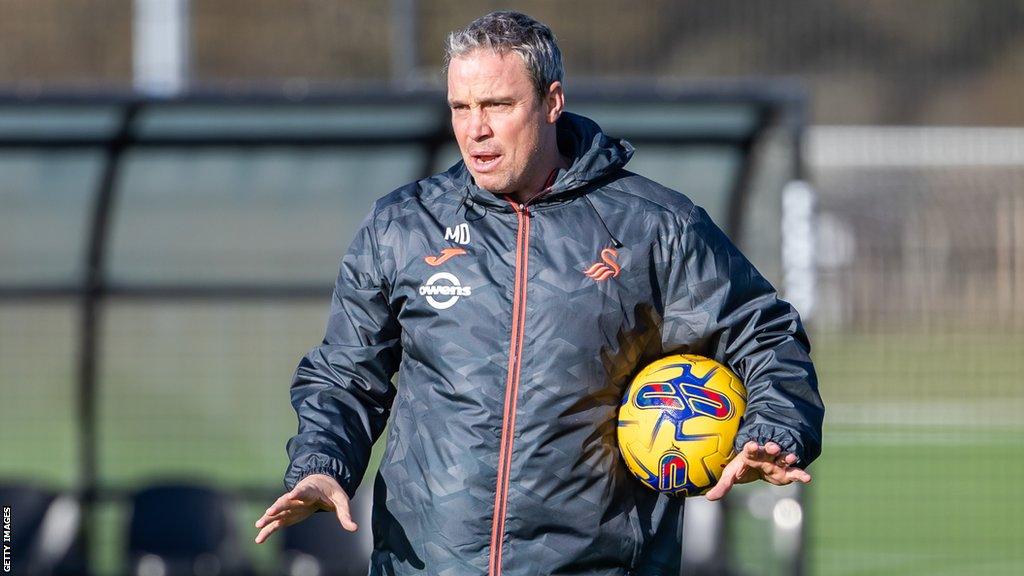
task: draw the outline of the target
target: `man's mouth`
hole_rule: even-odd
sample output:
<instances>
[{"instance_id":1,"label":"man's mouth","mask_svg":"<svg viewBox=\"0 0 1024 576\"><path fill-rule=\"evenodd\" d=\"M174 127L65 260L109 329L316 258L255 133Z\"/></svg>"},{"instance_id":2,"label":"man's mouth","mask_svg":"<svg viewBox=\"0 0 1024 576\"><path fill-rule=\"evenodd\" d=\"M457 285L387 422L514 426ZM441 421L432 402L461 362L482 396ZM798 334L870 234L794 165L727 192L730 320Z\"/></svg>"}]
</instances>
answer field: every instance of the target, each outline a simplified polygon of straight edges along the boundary
<instances>
[{"instance_id":1,"label":"man's mouth","mask_svg":"<svg viewBox=\"0 0 1024 576\"><path fill-rule=\"evenodd\" d=\"M473 165L476 171L481 172L487 172L498 164L501 158L501 154L483 153L471 155Z\"/></svg>"}]
</instances>

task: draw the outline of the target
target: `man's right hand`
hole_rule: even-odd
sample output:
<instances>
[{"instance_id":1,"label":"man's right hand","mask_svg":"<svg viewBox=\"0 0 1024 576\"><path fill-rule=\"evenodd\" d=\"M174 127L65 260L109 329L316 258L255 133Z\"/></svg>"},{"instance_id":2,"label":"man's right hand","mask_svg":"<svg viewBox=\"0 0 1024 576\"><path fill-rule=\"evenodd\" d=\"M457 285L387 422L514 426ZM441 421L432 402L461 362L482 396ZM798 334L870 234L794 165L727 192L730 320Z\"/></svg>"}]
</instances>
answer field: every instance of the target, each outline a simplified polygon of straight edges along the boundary
<instances>
[{"instance_id":1,"label":"man's right hand","mask_svg":"<svg viewBox=\"0 0 1024 576\"><path fill-rule=\"evenodd\" d=\"M254 525L260 530L254 541L258 544L263 543L278 529L301 522L320 509L334 511L342 527L351 532L355 532L358 528L357 524L352 520L348 496L335 479L323 474L313 474L304 478L289 492L277 499L274 503Z\"/></svg>"}]
</instances>

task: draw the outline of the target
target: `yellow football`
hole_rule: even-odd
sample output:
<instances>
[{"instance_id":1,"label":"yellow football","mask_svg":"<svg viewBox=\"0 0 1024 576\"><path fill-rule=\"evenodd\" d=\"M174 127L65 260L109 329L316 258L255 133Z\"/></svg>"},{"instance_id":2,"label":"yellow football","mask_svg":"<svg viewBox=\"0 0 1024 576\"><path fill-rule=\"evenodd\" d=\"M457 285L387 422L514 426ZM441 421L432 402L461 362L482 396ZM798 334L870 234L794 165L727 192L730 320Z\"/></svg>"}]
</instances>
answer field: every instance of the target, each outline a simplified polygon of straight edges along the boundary
<instances>
[{"instance_id":1,"label":"yellow football","mask_svg":"<svg viewBox=\"0 0 1024 576\"><path fill-rule=\"evenodd\" d=\"M673 355L656 361L644 368L631 382L620 406L617 432L620 450L629 470L648 487L659 492L683 497L703 494L715 484L734 453L733 444L746 407L746 388L739 378L724 365L712 359L696 355Z\"/></svg>"}]
</instances>

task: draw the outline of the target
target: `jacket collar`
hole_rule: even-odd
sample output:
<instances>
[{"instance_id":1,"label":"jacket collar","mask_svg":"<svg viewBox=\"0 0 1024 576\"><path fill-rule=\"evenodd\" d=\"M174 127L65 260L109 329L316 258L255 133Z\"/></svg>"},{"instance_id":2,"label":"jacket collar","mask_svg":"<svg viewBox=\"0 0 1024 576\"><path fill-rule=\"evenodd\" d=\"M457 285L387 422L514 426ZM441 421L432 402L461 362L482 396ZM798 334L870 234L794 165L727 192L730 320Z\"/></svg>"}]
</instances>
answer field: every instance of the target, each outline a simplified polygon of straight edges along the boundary
<instances>
[{"instance_id":1,"label":"jacket collar","mask_svg":"<svg viewBox=\"0 0 1024 576\"><path fill-rule=\"evenodd\" d=\"M559 150L570 158L571 164L568 169L559 169L548 192L533 201L533 205L562 201L587 184L603 179L624 166L633 155L634 148L628 141L607 136L593 120L580 115L564 112L555 125ZM446 171L453 181L473 202L503 211L511 210L509 203L503 198L477 186L462 160Z\"/></svg>"}]
</instances>

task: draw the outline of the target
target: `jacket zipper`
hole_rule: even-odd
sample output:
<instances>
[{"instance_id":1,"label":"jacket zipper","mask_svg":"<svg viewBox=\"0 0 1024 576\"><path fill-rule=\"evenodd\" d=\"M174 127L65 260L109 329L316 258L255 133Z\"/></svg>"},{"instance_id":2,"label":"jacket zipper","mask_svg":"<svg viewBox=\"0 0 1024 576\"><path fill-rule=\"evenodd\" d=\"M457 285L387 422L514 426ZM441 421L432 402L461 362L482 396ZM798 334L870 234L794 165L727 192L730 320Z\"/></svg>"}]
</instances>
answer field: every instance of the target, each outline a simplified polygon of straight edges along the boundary
<instances>
[{"instance_id":1,"label":"jacket zipper","mask_svg":"<svg viewBox=\"0 0 1024 576\"><path fill-rule=\"evenodd\" d=\"M530 214L526 205L512 202L517 218L516 262L513 295L512 326L506 388L505 406L499 456L494 512L492 524L491 553L489 571L489 576L501 576L502 548L513 440L520 373L523 332L525 325L526 291L529 240Z\"/></svg>"}]
</instances>

